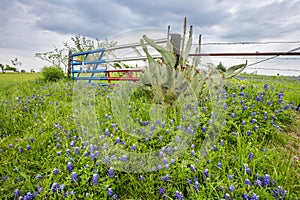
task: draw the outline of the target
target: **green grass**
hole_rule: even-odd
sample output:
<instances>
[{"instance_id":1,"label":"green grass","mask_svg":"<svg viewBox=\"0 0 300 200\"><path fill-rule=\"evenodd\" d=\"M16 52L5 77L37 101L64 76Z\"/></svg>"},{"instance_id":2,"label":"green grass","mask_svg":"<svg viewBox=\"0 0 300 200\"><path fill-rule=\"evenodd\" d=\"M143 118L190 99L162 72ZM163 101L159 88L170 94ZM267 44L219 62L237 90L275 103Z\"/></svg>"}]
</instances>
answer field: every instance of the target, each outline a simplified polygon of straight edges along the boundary
<instances>
[{"instance_id":1,"label":"green grass","mask_svg":"<svg viewBox=\"0 0 300 200\"><path fill-rule=\"evenodd\" d=\"M40 78L43 76L39 73L0 73L0 85L11 84L11 83L22 82L30 80L34 80L35 79Z\"/></svg>"},{"instance_id":2,"label":"green grass","mask_svg":"<svg viewBox=\"0 0 300 200\"><path fill-rule=\"evenodd\" d=\"M136 137L129 131L122 131L122 124L118 124L118 118L112 111L112 102L109 98L114 88L95 87L95 98L86 98L74 104L75 91L73 81L61 81L54 83L45 83L41 81L25 81L26 73L23 81L14 83L11 74L5 74L7 82L0 88L0 199L14 199L14 191L20 190L23 196L36 193L37 198L56 199L97 199L114 199L108 193L110 188L119 199L175 199L176 191L187 199L223 199L227 194L233 199L241 199L243 192L250 196L256 194L262 199L279 199L274 197L274 191L282 192L281 198L296 199L300 196L300 164L294 160L293 151L287 148L290 128L294 123L296 112L292 110L290 102L292 98L299 99L298 93L288 94L289 90L299 89L299 83L285 82L270 80L266 77L259 77L260 81L247 80L239 81L230 81L231 85L227 91L226 123L215 145L211 145L212 150L205 158L201 150L201 145L206 134L203 130L203 125L209 129L212 107L207 98L201 100L195 110L199 118L193 126L194 136L192 143L180 157L172 162L168 159L168 165L162 164L162 169L154 172L138 173L130 173L117 169L130 162L114 161L112 154L115 154L117 158L121 158L121 151L138 153L153 152L168 144L176 136L179 124L184 130L183 110L173 110L169 108L165 122L153 123L154 130L158 130L156 135L147 139ZM150 132L151 126L139 126L145 122L150 123L151 96L137 89L129 101L119 100L119 108L126 108L127 115L133 120L137 130L143 128ZM73 113L74 106L86 106L95 105L94 111L99 123L96 132L89 128L87 119L92 120L92 112L85 113L76 120ZM71 173L66 167L71 161L74 168ZM104 163L105 157L110 153L110 163ZM115 168L113 177L108 176L111 167ZM93 184L94 176L98 176L98 185ZM72 172L76 172L78 180L72 179ZM265 96L259 101L255 98L263 94ZM110 152L101 150L108 145ZM244 180L249 180L252 184L247 186ZM58 175L53 173L55 168L59 169ZM123 143L115 144L118 137ZM269 84L269 89L264 89L265 83ZM93 91L94 87L87 87L88 91ZM283 102L279 102L282 90ZM265 184L254 186L260 181ZM131 149L134 143L137 150ZM165 192L160 195L160 188ZM208 169L208 177L204 172ZM232 185L235 191L230 191ZM83 130L81 125L88 128ZM222 111L215 111L217 115Z\"/></svg>"}]
</instances>

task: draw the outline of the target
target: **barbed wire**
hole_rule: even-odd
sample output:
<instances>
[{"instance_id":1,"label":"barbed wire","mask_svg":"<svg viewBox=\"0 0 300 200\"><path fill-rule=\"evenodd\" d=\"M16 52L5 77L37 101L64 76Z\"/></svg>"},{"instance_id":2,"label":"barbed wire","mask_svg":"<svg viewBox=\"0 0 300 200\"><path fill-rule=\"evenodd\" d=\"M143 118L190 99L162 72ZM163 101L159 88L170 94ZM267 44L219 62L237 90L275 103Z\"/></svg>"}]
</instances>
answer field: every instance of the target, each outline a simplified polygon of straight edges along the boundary
<instances>
[{"instance_id":1,"label":"barbed wire","mask_svg":"<svg viewBox=\"0 0 300 200\"><path fill-rule=\"evenodd\" d=\"M260 41L262 42L256 41L244 41L246 42L240 41L242 42L211 42L201 43L201 45L245 45L262 44L295 44L300 43L300 41ZM192 45L200 45L195 43Z\"/></svg>"}]
</instances>

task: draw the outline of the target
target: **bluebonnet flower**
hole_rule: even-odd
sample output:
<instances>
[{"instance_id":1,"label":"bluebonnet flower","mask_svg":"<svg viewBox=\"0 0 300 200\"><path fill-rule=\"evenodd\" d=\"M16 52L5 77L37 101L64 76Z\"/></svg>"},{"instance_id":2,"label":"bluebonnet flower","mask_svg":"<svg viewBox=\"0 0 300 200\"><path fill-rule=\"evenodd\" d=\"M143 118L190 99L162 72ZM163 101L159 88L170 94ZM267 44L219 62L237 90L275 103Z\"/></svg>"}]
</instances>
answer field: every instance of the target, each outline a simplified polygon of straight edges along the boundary
<instances>
[{"instance_id":1,"label":"bluebonnet flower","mask_svg":"<svg viewBox=\"0 0 300 200\"><path fill-rule=\"evenodd\" d=\"M107 189L107 194L108 196L112 196L114 192L112 192L114 191L110 188Z\"/></svg>"},{"instance_id":2,"label":"bluebonnet flower","mask_svg":"<svg viewBox=\"0 0 300 200\"><path fill-rule=\"evenodd\" d=\"M32 137L30 137L30 141L33 142L34 142L34 138Z\"/></svg>"},{"instance_id":3,"label":"bluebonnet flower","mask_svg":"<svg viewBox=\"0 0 300 200\"><path fill-rule=\"evenodd\" d=\"M205 169L203 173L207 178L209 175L208 169Z\"/></svg>"},{"instance_id":4,"label":"bluebonnet flower","mask_svg":"<svg viewBox=\"0 0 300 200\"><path fill-rule=\"evenodd\" d=\"M165 133L168 134L169 134L169 129L166 129Z\"/></svg>"},{"instance_id":5,"label":"bluebonnet flower","mask_svg":"<svg viewBox=\"0 0 300 200\"><path fill-rule=\"evenodd\" d=\"M90 153L86 151L84 154L84 155L86 158L89 154Z\"/></svg>"},{"instance_id":6,"label":"bluebonnet flower","mask_svg":"<svg viewBox=\"0 0 300 200\"><path fill-rule=\"evenodd\" d=\"M197 192L199 191L200 185L198 181L194 181L193 189Z\"/></svg>"},{"instance_id":7,"label":"bluebonnet flower","mask_svg":"<svg viewBox=\"0 0 300 200\"><path fill-rule=\"evenodd\" d=\"M253 128L254 132L255 131L260 127L256 125L255 125Z\"/></svg>"},{"instance_id":8,"label":"bluebonnet flower","mask_svg":"<svg viewBox=\"0 0 300 200\"><path fill-rule=\"evenodd\" d=\"M8 146L9 148L13 148L15 146L13 144L9 144Z\"/></svg>"},{"instance_id":9,"label":"bluebonnet flower","mask_svg":"<svg viewBox=\"0 0 300 200\"><path fill-rule=\"evenodd\" d=\"M65 187L65 184L60 184L59 187L60 190L63 191Z\"/></svg>"},{"instance_id":10,"label":"bluebonnet flower","mask_svg":"<svg viewBox=\"0 0 300 200\"><path fill-rule=\"evenodd\" d=\"M17 200L20 195L21 197L21 191L19 189L15 189L17 190L14 190L14 195Z\"/></svg>"},{"instance_id":11,"label":"bluebonnet flower","mask_svg":"<svg viewBox=\"0 0 300 200\"><path fill-rule=\"evenodd\" d=\"M31 150L31 146L29 145L27 145L26 148L26 150Z\"/></svg>"},{"instance_id":12,"label":"bluebonnet flower","mask_svg":"<svg viewBox=\"0 0 300 200\"><path fill-rule=\"evenodd\" d=\"M178 200L184 200L182 193L178 191L175 191L175 193L174 198Z\"/></svg>"},{"instance_id":13,"label":"bluebonnet flower","mask_svg":"<svg viewBox=\"0 0 300 200\"><path fill-rule=\"evenodd\" d=\"M67 170L70 172L74 170L74 168L72 162L68 162L67 166Z\"/></svg>"},{"instance_id":14,"label":"bluebonnet flower","mask_svg":"<svg viewBox=\"0 0 300 200\"><path fill-rule=\"evenodd\" d=\"M262 182L261 184L261 181L258 179L254 181L254 185L257 186L261 186Z\"/></svg>"},{"instance_id":15,"label":"bluebonnet flower","mask_svg":"<svg viewBox=\"0 0 300 200\"><path fill-rule=\"evenodd\" d=\"M195 172L196 170L194 166L192 164L190 167L191 172Z\"/></svg>"},{"instance_id":16,"label":"bluebonnet flower","mask_svg":"<svg viewBox=\"0 0 300 200\"><path fill-rule=\"evenodd\" d=\"M59 143L57 143L56 147L59 148L61 148L61 144Z\"/></svg>"},{"instance_id":17,"label":"bluebonnet flower","mask_svg":"<svg viewBox=\"0 0 300 200\"><path fill-rule=\"evenodd\" d=\"M244 183L249 186L250 184L251 186L251 183L249 179L246 179L245 178Z\"/></svg>"},{"instance_id":18,"label":"bluebonnet flower","mask_svg":"<svg viewBox=\"0 0 300 200\"><path fill-rule=\"evenodd\" d=\"M112 168L111 167L108 171L108 176L111 178L115 177L114 176L114 169Z\"/></svg>"},{"instance_id":19,"label":"bluebonnet flower","mask_svg":"<svg viewBox=\"0 0 300 200\"><path fill-rule=\"evenodd\" d=\"M255 119L251 119L250 123L251 122L253 124L257 123L257 120Z\"/></svg>"},{"instance_id":20,"label":"bluebonnet flower","mask_svg":"<svg viewBox=\"0 0 300 200\"><path fill-rule=\"evenodd\" d=\"M167 174L165 177L166 182L169 182L170 180L170 176Z\"/></svg>"},{"instance_id":21,"label":"bluebonnet flower","mask_svg":"<svg viewBox=\"0 0 300 200\"><path fill-rule=\"evenodd\" d=\"M165 189L163 187L160 187L159 191L160 189L160 194L163 195L165 194Z\"/></svg>"},{"instance_id":22,"label":"bluebonnet flower","mask_svg":"<svg viewBox=\"0 0 300 200\"><path fill-rule=\"evenodd\" d=\"M229 185L228 190L231 192L233 192L235 189L233 185Z\"/></svg>"},{"instance_id":23,"label":"bluebonnet flower","mask_svg":"<svg viewBox=\"0 0 300 200\"><path fill-rule=\"evenodd\" d=\"M242 199L245 200L247 200L248 199L248 195L245 193L242 194Z\"/></svg>"},{"instance_id":24,"label":"bluebonnet flower","mask_svg":"<svg viewBox=\"0 0 300 200\"><path fill-rule=\"evenodd\" d=\"M37 180L40 180L42 178L41 174L38 174L36 177Z\"/></svg>"},{"instance_id":25,"label":"bluebonnet flower","mask_svg":"<svg viewBox=\"0 0 300 200\"><path fill-rule=\"evenodd\" d=\"M204 126L202 126L202 132L206 132L206 127Z\"/></svg>"},{"instance_id":26,"label":"bluebonnet flower","mask_svg":"<svg viewBox=\"0 0 300 200\"><path fill-rule=\"evenodd\" d=\"M135 151L136 149L136 145L134 144L131 146L131 150Z\"/></svg>"},{"instance_id":27,"label":"bluebonnet flower","mask_svg":"<svg viewBox=\"0 0 300 200\"><path fill-rule=\"evenodd\" d=\"M170 159L170 163L173 164L175 164L175 159Z\"/></svg>"},{"instance_id":28,"label":"bluebonnet flower","mask_svg":"<svg viewBox=\"0 0 300 200\"><path fill-rule=\"evenodd\" d=\"M234 118L236 117L235 113L231 113L231 117Z\"/></svg>"},{"instance_id":29,"label":"bluebonnet flower","mask_svg":"<svg viewBox=\"0 0 300 200\"><path fill-rule=\"evenodd\" d=\"M214 152L215 151L219 150L218 149L215 144L213 147Z\"/></svg>"},{"instance_id":30,"label":"bluebonnet flower","mask_svg":"<svg viewBox=\"0 0 300 200\"><path fill-rule=\"evenodd\" d=\"M111 157L107 156L104 158L104 161L107 165L110 161L110 158Z\"/></svg>"},{"instance_id":31,"label":"bluebonnet flower","mask_svg":"<svg viewBox=\"0 0 300 200\"><path fill-rule=\"evenodd\" d=\"M242 125L246 125L246 121L242 121Z\"/></svg>"},{"instance_id":32,"label":"bluebonnet flower","mask_svg":"<svg viewBox=\"0 0 300 200\"><path fill-rule=\"evenodd\" d=\"M91 160L95 159L95 156L92 152L89 157L90 157Z\"/></svg>"},{"instance_id":33,"label":"bluebonnet flower","mask_svg":"<svg viewBox=\"0 0 300 200\"><path fill-rule=\"evenodd\" d=\"M220 140L220 145L223 146L225 145L225 142L222 140Z\"/></svg>"},{"instance_id":34,"label":"bluebonnet flower","mask_svg":"<svg viewBox=\"0 0 300 200\"><path fill-rule=\"evenodd\" d=\"M192 156L196 155L195 154L195 151L193 149L190 154Z\"/></svg>"},{"instance_id":35,"label":"bluebonnet flower","mask_svg":"<svg viewBox=\"0 0 300 200\"><path fill-rule=\"evenodd\" d=\"M145 177L144 179L144 176L140 175L139 179L141 180L139 181L144 181Z\"/></svg>"},{"instance_id":36,"label":"bluebonnet flower","mask_svg":"<svg viewBox=\"0 0 300 200\"><path fill-rule=\"evenodd\" d=\"M259 196L254 193L250 196L251 197L247 199L251 200L258 200L259 198Z\"/></svg>"},{"instance_id":37,"label":"bluebonnet flower","mask_svg":"<svg viewBox=\"0 0 300 200\"><path fill-rule=\"evenodd\" d=\"M53 183L51 187L51 191L54 193L57 192L58 186L59 185L55 182L56 183Z\"/></svg>"},{"instance_id":38,"label":"bluebonnet flower","mask_svg":"<svg viewBox=\"0 0 300 200\"><path fill-rule=\"evenodd\" d=\"M94 186L98 185L98 183L99 177L97 173L94 173L92 177L92 182Z\"/></svg>"},{"instance_id":39,"label":"bluebonnet flower","mask_svg":"<svg viewBox=\"0 0 300 200\"><path fill-rule=\"evenodd\" d=\"M222 163L220 162L218 162L217 165L219 168L222 168Z\"/></svg>"},{"instance_id":40,"label":"bluebonnet flower","mask_svg":"<svg viewBox=\"0 0 300 200\"><path fill-rule=\"evenodd\" d=\"M231 200L231 198L229 194L227 193L224 195L224 199L229 200Z\"/></svg>"},{"instance_id":41,"label":"bluebonnet flower","mask_svg":"<svg viewBox=\"0 0 300 200\"><path fill-rule=\"evenodd\" d=\"M167 163L165 166L166 171L167 170L169 169L169 165Z\"/></svg>"},{"instance_id":42,"label":"bluebonnet flower","mask_svg":"<svg viewBox=\"0 0 300 200\"><path fill-rule=\"evenodd\" d=\"M162 168L161 164L158 164L157 169L159 170L163 169Z\"/></svg>"},{"instance_id":43,"label":"bluebonnet flower","mask_svg":"<svg viewBox=\"0 0 300 200\"><path fill-rule=\"evenodd\" d=\"M78 181L78 177L76 173L77 172L72 172L71 175L72 181L77 182Z\"/></svg>"},{"instance_id":44,"label":"bluebonnet flower","mask_svg":"<svg viewBox=\"0 0 300 200\"><path fill-rule=\"evenodd\" d=\"M34 195L30 192L28 192L23 198L23 200L30 200L34 199Z\"/></svg>"},{"instance_id":45,"label":"bluebonnet flower","mask_svg":"<svg viewBox=\"0 0 300 200\"><path fill-rule=\"evenodd\" d=\"M251 153L248 155L248 159L251 160L253 159L254 155L255 154Z\"/></svg>"},{"instance_id":46,"label":"bluebonnet flower","mask_svg":"<svg viewBox=\"0 0 300 200\"><path fill-rule=\"evenodd\" d=\"M247 136L250 136L251 135L251 131L249 129L247 132Z\"/></svg>"},{"instance_id":47,"label":"bluebonnet flower","mask_svg":"<svg viewBox=\"0 0 300 200\"><path fill-rule=\"evenodd\" d=\"M59 173L59 169L55 168L53 171L53 174L56 175Z\"/></svg>"},{"instance_id":48,"label":"bluebonnet flower","mask_svg":"<svg viewBox=\"0 0 300 200\"><path fill-rule=\"evenodd\" d=\"M271 184L271 179L269 175L267 174L265 174L263 178L262 185L263 186L267 186L267 185Z\"/></svg>"},{"instance_id":49,"label":"bluebonnet flower","mask_svg":"<svg viewBox=\"0 0 300 200\"><path fill-rule=\"evenodd\" d=\"M228 175L229 180L233 180L233 175L231 174Z\"/></svg>"},{"instance_id":50,"label":"bluebonnet flower","mask_svg":"<svg viewBox=\"0 0 300 200\"><path fill-rule=\"evenodd\" d=\"M80 153L79 147L75 147L75 154L79 155Z\"/></svg>"}]
</instances>

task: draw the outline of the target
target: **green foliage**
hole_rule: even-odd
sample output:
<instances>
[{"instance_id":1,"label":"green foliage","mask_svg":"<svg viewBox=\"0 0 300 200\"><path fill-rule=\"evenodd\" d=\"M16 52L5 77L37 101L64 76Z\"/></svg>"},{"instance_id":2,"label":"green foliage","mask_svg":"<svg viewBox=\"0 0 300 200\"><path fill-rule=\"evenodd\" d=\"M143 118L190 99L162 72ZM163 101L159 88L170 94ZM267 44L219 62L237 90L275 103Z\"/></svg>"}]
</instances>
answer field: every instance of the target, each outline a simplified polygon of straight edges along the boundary
<instances>
[{"instance_id":1,"label":"green foliage","mask_svg":"<svg viewBox=\"0 0 300 200\"><path fill-rule=\"evenodd\" d=\"M258 194L260 199L279 199L273 197L273 190L281 189L286 191L286 197L279 196L283 199L296 199L300 196L299 185L299 163L293 160L293 156L278 143L278 138L288 136L284 128L290 126L294 111L289 109L280 111L281 107L285 107L289 102L284 94L282 103L278 102L278 92L285 87L299 89L299 83L290 86L288 79L284 85L278 79L270 80L269 90L265 90L262 84L253 84L247 80L243 81L231 80L234 86L228 90L228 96L226 103L228 107L225 127L219 141L215 145L217 150L213 151L204 158L200 150L201 143L205 134L200 130L194 129L197 133L193 142L194 146L189 148L186 153L172 164L170 162L160 170L141 174L127 173L115 170L115 178L108 177L109 166L103 162L103 157L93 159L89 157L94 152L89 144L83 140L76 130L72 109L72 102L73 82L26 82L5 86L0 86L0 161L0 199L16 199L13 192L19 188L23 197L30 192L34 193L39 190L35 199L108 199L107 190L109 186L120 199L174 199L174 193L179 190L186 199L224 199L224 195L228 193L232 199L242 199L242 194L247 193L249 198L253 193ZM115 123L114 119L107 119L114 114L110 111L110 102L106 96L111 92L99 87L95 95L96 112L99 117L99 134L95 140L102 135L108 140L114 142L118 136L124 144L117 145L131 153L130 146L136 144L138 153L158 150L176 135L172 134L178 123L172 124L171 121L176 113L165 121L166 123L157 136L147 142L131 136L127 133L122 131L122 126ZM131 110L128 114L140 119L147 118L144 109L151 95L137 90L130 100ZM202 101L195 111L199 113L199 127L208 126L211 112L209 101ZM256 180L263 182L267 173L272 181L276 181L276 186L272 184L265 186L254 185ZM66 166L72 160L74 171L78 176L78 182L72 181L71 175ZM93 185L92 178L94 174L99 174L99 185ZM256 97L263 92L264 99L257 101ZM248 109L244 110L239 102L243 100ZM252 171L248 175L245 171L245 164ZM52 187L55 182L59 185L54 193ZM160 187L165 188L165 196L160 194ZM245 178L252 182L248 187L244 182ZM161 179L167 175L171 178L168 182ZM60 169L57 175L52 174L55 168ZM235 189L232 193L228 189L231 184ZM253 117L257 120L256 124L251 124ZM1 74L0 80L5 76L13 74ZM235 118L230 117L232 112L236 114ZM159 135L163 136L163 141L159 141ZM253 158L249 159L249 154L253 152ZM191 171L190 166L194 166L195 172ZM246 96L237 95L242 91ZM260 127L256 131L252 129L256 126ZM76 148L80 150L79 154L75 153ZM217 168L218 161L223 165ZM276 129L271 122L280 127ZM208 176L203 173L207 168ZM232 181L227 175L233 175ZM196 182L200 185L197 191ZM110 133L105 136L106 129ZM88 156L84 156L85 152L89 152ZM258 77L264 82L264 77ZM41 179L36 178L40 173ZM170 134L165 134L168 129ZM249 129L251 134L246 134ZM101 152L102 146L98 146ZM274 85L279 86L271 89ZM142 181L140 176L145 177ZM158 124L155 128L162 126ZM267 105L268 100L271 104ZM242 125L243 120L246 124Z\"/></svg>"},{"instance_id":2,"label":"green foliage","mask_svg":"<svg viewBox=\"0 0 300 200\"><path fill-rule=\"evenodd\" d=\"M45 81L57 81L64 78L64 73L60 67L51 66L49 67L44 67L42 70L42 74Z\"/></svg>"},{"instance_id":3,"label":"green foliage","mask_svg":"<svg viewBox=\"0 0 300 200\"><path fill-rule=\"evenodd\" d=\"M97 38L96 40L79 35L72 37L71 38L72 43L71 44L67 42L63 42L63 48L59 48L55 47L54 50L46 52L40 53L35 53L35 57L39 58L46 61L50 63L54 66L58 66L65 69L65 72L68 65L68 60L69 52L75 53L78 52L86 51L99 48L108 48L113 46L116 45L116 42L106 40L104 41L99 41Z\"/></svg>"}]
</instances>

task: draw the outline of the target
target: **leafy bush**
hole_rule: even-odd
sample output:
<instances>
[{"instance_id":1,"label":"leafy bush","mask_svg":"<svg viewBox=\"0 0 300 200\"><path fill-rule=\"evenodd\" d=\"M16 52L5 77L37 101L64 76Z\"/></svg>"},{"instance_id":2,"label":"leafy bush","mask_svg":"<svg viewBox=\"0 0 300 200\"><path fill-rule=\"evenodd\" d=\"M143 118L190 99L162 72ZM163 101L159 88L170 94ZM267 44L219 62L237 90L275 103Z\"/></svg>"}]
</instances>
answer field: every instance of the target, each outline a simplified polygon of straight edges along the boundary
<instances>
[{"instance_id":1,"label":"leafy bush","mask_svg":"<svg viewBox=\"0 0 300 200\"><path fill-rule=\"evenodd\" d=\"M44 78L45 81L57 81L63 78L64 78L64 74L61 68L59 67L53 66L49 66L51 67L44 67L42 70L42 74Z\"/></svg>"}]
</instances>

